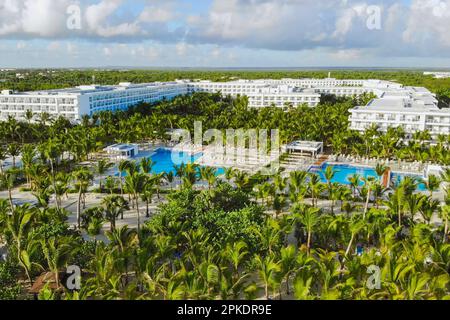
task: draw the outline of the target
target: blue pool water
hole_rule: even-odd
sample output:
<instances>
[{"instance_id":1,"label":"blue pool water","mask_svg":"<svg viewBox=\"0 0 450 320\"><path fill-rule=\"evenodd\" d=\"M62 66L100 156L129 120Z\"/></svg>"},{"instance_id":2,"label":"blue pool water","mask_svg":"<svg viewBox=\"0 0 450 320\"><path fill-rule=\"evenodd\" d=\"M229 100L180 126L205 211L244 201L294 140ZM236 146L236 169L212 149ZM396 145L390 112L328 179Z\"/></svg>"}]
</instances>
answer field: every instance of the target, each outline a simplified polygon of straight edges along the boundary
<instances>
[{"instance_id":1,"label":"blue pool water","mask_svg":"<svg viewBox=\"0 0 450 320\"><path fill-rule=\"evenodd\" d=\"M174 152L174 158L176 161L174 162L172 158L172 150L163 148L159 148L155 152L151 157L154 164L152 172L154 174L166 173L173 172L175 175L176 171L175 166L179 166L182 164L188 164L193 163L202 157L202 153L200 153L193 155L189 153L181 152ZM225 172L225 170L221 168L217 168L216 176L223 175Z\"/></svg>"},{"instance_id":2,"label":"blue pool water","mask_svg":"<svg viewBox=\"0 0 450 320\"><path fill-rule=\"evenodd\" d=\"M372 168L358 167L347 165L332 165L326 163L320 168L314 167L309 171L318 174L323 182L327 182L325 178L324 173L327 167L332 167L336 173L334 178L332 182L346 185L350 184L349 180L354 174L358 174L362 178L374 177L377 178L376 171ZM393 173L392 176L392 181L395 181L396 185L401 182L404 177L407 176L414 177L418 179L422 179L422 177L418 176L397 174ZM425 191L426 189L424 184L418 184L418 191ZM363 185L362 180L359 185Z\"/></svg>"}]
</instances>

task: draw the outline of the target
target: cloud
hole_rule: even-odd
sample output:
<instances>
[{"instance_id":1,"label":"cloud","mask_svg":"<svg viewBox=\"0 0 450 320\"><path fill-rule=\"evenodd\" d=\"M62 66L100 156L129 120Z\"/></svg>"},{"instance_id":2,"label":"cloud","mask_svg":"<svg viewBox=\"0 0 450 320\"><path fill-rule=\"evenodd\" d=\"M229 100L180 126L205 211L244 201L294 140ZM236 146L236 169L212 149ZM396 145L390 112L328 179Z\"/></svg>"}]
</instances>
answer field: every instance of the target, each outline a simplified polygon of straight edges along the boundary
<instances>
[{"instance_id":1,"label":"cloud","mask_svg":"<svg viewBox=\"0 0 450 320\"><path fill-rule=\"evenodd\" d=\"M141 0L138 5L132 0L0 0L0 39L20 41L38 40L101 43L103 48L111 49L110 55L119 54L119 50L115 50L115 45L123 43L141 44L147 42L172 45L177 56L186 56L197 46L212 46L208 53L214 57L225 56L225 48L241 48L253 50L269 50L283 52L305 52L317 49L329 52L336 59L368 55L377 55L381 57L396 56L439 57L450 53L450 0L412 0L406 1L382 0L204 0L205 8L201 10L192 5L194 0ZM81 29L72 30L67 27L67 7L78 3L80 10ZM133 46L135 55L159 58L165 56L156 50L140 50L138 46ZM380 21L380 28L369 28L370 22ZM79 52L74 48L67 46L67 52Z\"/></svg>"},{"instance_id":2,"label":"cloud","mask_svg":"<svg viewBox=\"0 0 450 320\"><path fill-rule=\"evenodd\" d=\"M127 7L134 4L132 0L103 0L99 1L81 0L77 5L71 0L0 0L0 38L9 39L78 39L90 41L118 42L127 41L141 41L151 39L166 41L172 39L172 32L168 32L168 25L177 15L173 12L175 1L171 0L165 2L158 0L150 0L140 13L124 15L121 11L126 11ZM76 17L81 23L81 28L75 29L68 28L68 20L74 17L78 12L68 14L68 8L78 5L80 17Z\"/></svg>"},{"instance_id":3,"label":"cloud","mask_svg":"<svg viewBox=\"0 0 450 320\"><path fill-rule=\"evenodd\" d=\"M16 46L16 47L18 50L22 50L26 48L27 46L26 42L22 41L19 41Z\"/></svg>"}]
</instances>

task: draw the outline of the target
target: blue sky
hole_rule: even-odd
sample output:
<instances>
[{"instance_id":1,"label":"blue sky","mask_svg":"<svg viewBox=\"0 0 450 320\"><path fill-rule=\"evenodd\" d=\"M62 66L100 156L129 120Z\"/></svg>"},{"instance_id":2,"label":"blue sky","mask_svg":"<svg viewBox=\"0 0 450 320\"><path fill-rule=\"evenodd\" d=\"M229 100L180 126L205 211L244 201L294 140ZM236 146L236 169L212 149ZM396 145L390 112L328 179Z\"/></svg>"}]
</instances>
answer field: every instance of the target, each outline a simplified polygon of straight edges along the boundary
<instances>
[{"instance_id":1,"label":"blue sky","mask_svg":"<svg viewBox=\"0 0 450 320\"><path fill-rule=\"evenodd\" d=\"M450 67L450 0L405 0L401 1L385 0L0 0L0 67L92 67L115 66L146 67L310 67L314 66L393 67ZM72 27L68 28L68 20Z\"/></svg>"}]
</instances>

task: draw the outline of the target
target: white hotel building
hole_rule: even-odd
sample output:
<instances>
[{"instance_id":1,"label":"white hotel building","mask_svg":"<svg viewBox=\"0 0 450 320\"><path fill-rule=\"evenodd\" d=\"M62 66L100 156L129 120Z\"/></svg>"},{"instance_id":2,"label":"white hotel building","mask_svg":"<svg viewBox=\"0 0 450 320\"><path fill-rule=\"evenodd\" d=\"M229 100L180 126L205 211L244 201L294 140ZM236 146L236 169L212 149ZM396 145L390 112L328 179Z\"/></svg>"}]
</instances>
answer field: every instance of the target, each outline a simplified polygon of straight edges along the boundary
<instances>
[{"instance_id":1,"label":"white hotel building","mask_svg":"<svg viewBox=\"0 0 450 320\"><path fill-rule=\"evenodd\" d=\"M110 110L111 111L124 110L141 102L146 102L150 103L160 101L164 99L169 100L177 96L188 94L188 89L185 83L172 82L170 83L163 83L141 84L137 85L129 83L122 83L117 86L83 86L67 89L17 93L6 90L2 91L0 98L0 120L4 120L11 116L17 119L23 119L27 110L30 110L37 115L45 112L54 117L62 116L73 122L79 121L83 115L91 115L98 112Z\"/></svg>"},{"instance_id":2,"label":"white hotel building","mask_svg":"<svg viewBox=\"0 0 450 320\"><path fill-rule=\"evenodd\" d=\"M379 98L371 100L366 106L360 106L350 110L351 114L350 119L352 129L360 131L364 131L373 124L377 125L381 131L386 132L389 127L403 127L407 134L411 134L420 131L428 130L434 139L439 135L450 135L450 109L440 109L438 106L438 101L435 96L425 88L417 87L402 87L397 89L393 88L377 89L375 91Z\"/></svg>"},{"instance_id":3,"label":"white hotel building","mask_svg":"<svg viewBox=\"0 0 450 320\"><path fill-rule=\"evenodd\" d=\"M438 109L438 102L435 96L425 88L405 87L397 83L378 80L342 80L327 78L321 79L242 80L227 82L195 81L180 81L161 83L140 84L122 83L116 86L83 86L67 89L17 93L7 90L0 93L0 120L4 120L11 116L18 119L23 119L27 110L31 110L35 114L46 112L55 117L62 116L74 122L79 121L83 115L91 115L97 112L123 110L142 102L150 103L172 99L176 96L190 94L194 92L220 92L224 95L239 96L247 96L250 107L265 107L274 106L279 107L305 105L315 107L320 101L322 95L350 96L371 93L378 97L365 106L357 107L351 110L350 120L352 129L363 131L372 124L377 124L382 131L391 126L403 126L407 133L428 129L433 135L450 134L450 109Z\"/></svg>"}]
</instances>

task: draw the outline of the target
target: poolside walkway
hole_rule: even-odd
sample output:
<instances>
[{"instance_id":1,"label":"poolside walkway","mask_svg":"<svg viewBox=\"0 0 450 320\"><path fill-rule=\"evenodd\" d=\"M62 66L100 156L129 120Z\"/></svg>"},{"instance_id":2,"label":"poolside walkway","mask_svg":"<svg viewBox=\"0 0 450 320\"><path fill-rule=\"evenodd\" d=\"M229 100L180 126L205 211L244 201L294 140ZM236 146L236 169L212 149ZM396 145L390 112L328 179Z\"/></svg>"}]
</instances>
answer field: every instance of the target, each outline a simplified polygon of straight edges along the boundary
<instances>
[{"instance_id":1,"label":"poolside walkway","mask_svg":"<svg viewBox=\"0 0 450 320\"><path fill-rule=\"evenodd\" d=\"M322 166L327 160L328 162L329 156L327 155L323 155L319 157L318 161L313 164L316 166Z\"/></svg>"}]
</instances>

